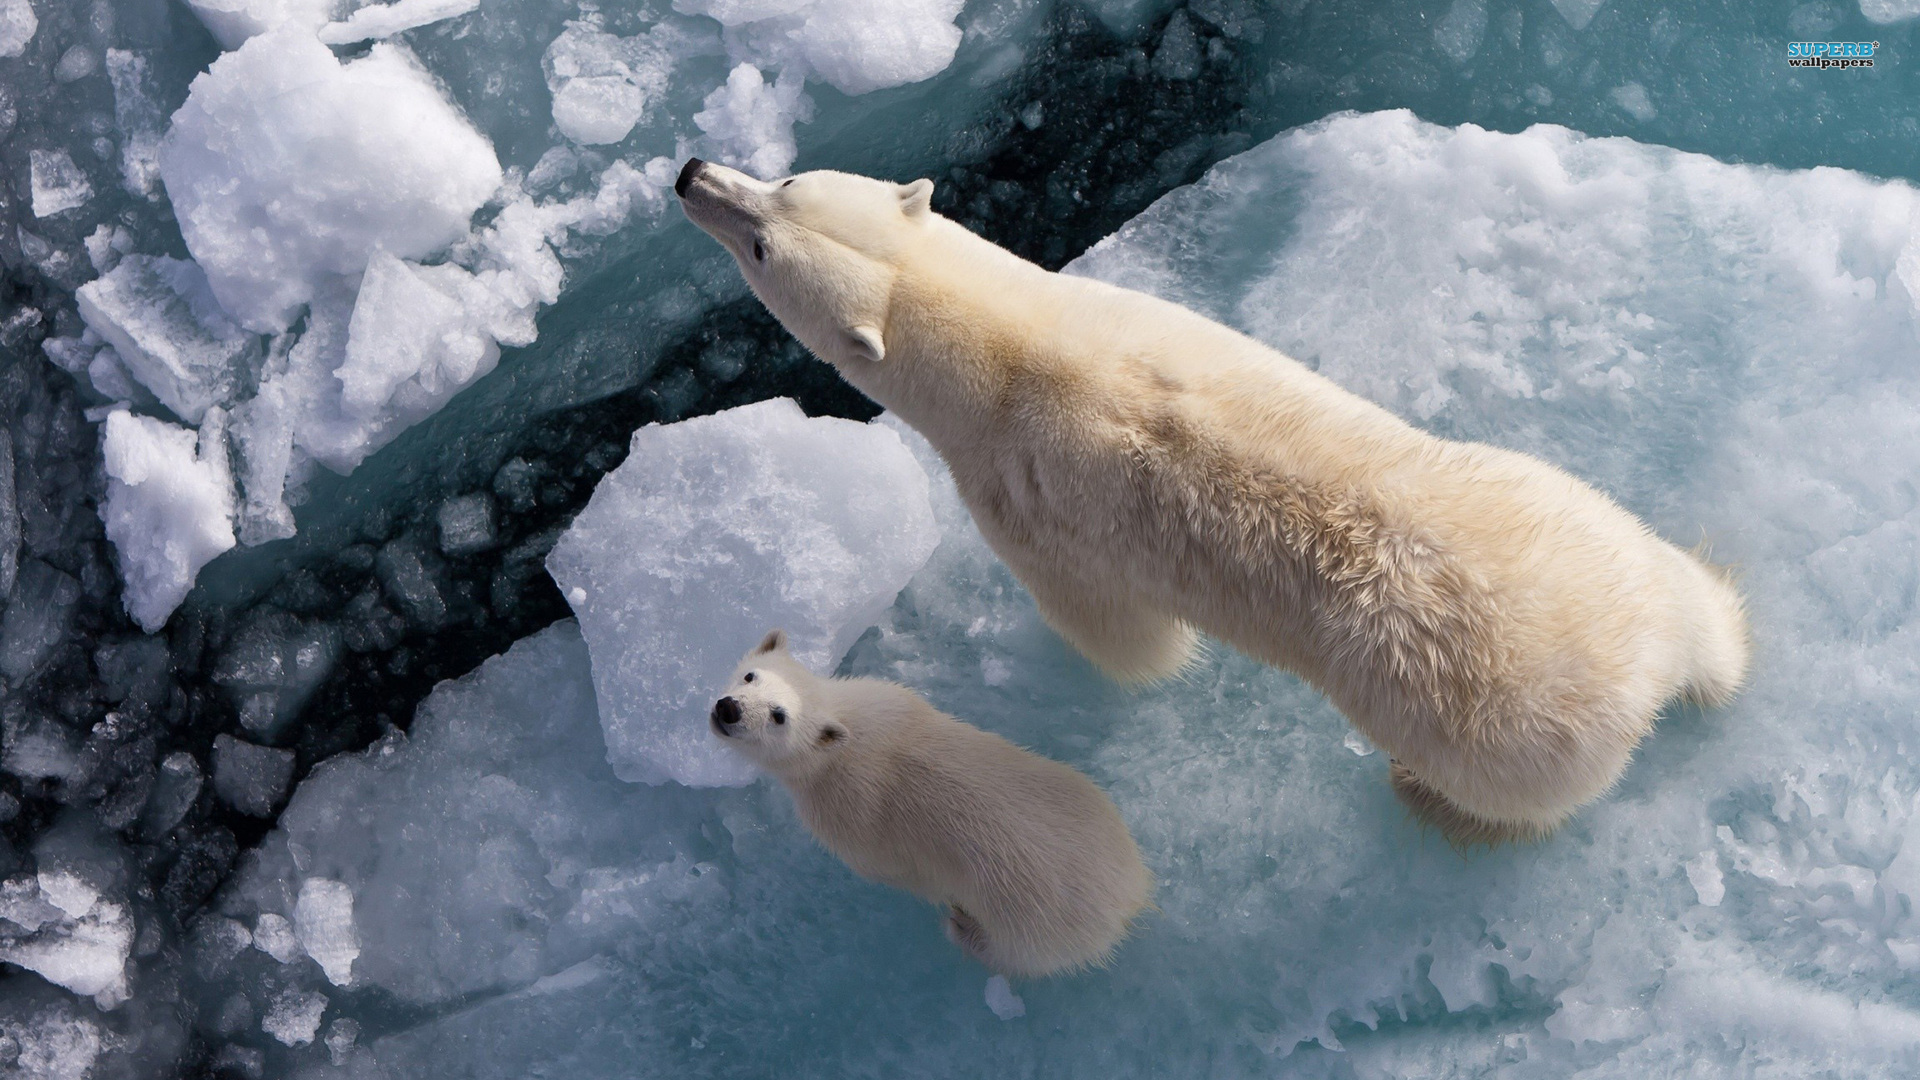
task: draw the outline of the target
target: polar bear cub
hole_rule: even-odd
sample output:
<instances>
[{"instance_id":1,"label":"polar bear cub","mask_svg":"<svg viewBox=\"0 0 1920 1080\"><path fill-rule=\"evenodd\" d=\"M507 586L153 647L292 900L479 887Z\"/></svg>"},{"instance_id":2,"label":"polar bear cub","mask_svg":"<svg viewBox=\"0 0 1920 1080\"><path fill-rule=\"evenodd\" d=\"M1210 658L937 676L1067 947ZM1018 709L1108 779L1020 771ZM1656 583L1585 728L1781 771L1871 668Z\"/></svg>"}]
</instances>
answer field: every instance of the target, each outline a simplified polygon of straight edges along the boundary
<instances>
[{"instance_id":1,"label":"polar bear cub","mask_svg":"<svg viewBox=\"0 0 1920 1080\"><path fill-rule=\"evenodd\" d=\"M949 909L944 923L949 937L990 970L1008 977L1037 977L1105 962L1150 900L1154 882L1113 802L1083 774L940 712L905 687L875 679L821 679L791 658L783 632L773 631L741 661L729 690L714 705L709 723L715 735L779 779L789 789L803 823L826 847L862 876L915 893Z\"/></svg>"},{"instance_id":2,"label":"polar bear cub","mask_svg":"<svg viewBox=\"0 0 1920 1080\"><path fill-rule=\"evenodd\" d=\"M1257 341L1162 299L1029 264L930 210L932 182L895 183L820 171L770 183L692 159L675 184L687 215L732 253L753 291L794 335L856 387L918 429L943 457L983 536L1029 590L1049 623L1090 659L1123 680L1163 677L1187 664L1201 631L1309 680L1395 761L1389 776L1401 798L1459 842L1539 836L1614 784L1664 704L1681 695L1709 705L1728 701L1745 678L1749 649L1742 600L1722 576L1565 471L1516 452L1433 437Z\"/></svg>"}]
</instances>

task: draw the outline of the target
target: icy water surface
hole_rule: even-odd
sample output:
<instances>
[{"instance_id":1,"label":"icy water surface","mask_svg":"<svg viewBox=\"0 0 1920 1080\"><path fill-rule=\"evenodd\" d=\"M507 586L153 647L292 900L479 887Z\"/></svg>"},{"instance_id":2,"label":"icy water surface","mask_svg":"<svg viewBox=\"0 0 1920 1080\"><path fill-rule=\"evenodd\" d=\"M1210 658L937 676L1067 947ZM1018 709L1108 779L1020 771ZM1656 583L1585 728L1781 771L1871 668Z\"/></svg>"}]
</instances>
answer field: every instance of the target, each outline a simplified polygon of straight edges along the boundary
<instances>
[{"instance_id":1,"label":"icy water surface","mask_svg":"<svg viewBox=\"0 0 1920 1080\"><path fill-rule=\"evenodd\" d=\"M1915 194L1915 139L1911 12L1903 5L1600 2L913 4L885 36L862 4L212 3L0 1L0 391L12 438L0 442L0 1067L28 1077L698 1075L1904 1076L1920 1068L1910 732L1915 700ZM632 429L789 394L814 415L874 415L757 310L718 248L681 221L664 187L693 152L768 173L819 166L937 180L936 207L1029 257L1171 297L1254 334L1438 433L1525 449L1595 481L1671 537L1739 567L1759 638L1755 685L1728 711L1674 710L1615 794L1544 845L1461 857L1406 823L1383 785L1384 762L1295 681L1224 654L1172 686L1122 692L1069 653L972 533L935 461L909 462L891 433L820 429L821 454L889 461L859 498L900 511L835 517L818 498L832 470L784 470L691 424L628 443ZM843 671L901 678L953 712L1084 769L1113 793L1162 881L1160 910L1104 973L993 989L942 940L930 908L854 877L806 839L778 788L649 787L620 777L719 779L689 743L649 736L756 609L808 619ZM1785 43L1877 39L1872 71L1789 70ZM633 519L657 550L621 557L621 515L677 490L687 512ZM640 500L599 499L549 577L546 556L611 469ZM712 608L732 579L712 551L752 569L735 610ZM848 558L880 537L898 565ZM753 507L753 528L727 530L729 501Z\"/></svg>"}]
</instances>

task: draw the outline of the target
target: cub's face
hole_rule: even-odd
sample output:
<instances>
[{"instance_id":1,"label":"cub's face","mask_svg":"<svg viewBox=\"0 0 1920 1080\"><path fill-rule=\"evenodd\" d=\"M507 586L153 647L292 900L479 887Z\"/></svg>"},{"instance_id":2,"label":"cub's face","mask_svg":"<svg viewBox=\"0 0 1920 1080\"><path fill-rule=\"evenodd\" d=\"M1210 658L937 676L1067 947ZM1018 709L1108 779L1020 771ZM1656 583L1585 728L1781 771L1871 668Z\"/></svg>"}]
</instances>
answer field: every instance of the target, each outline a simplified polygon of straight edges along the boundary
<instances>
[{"instance_id":1,"label":"cub's face","mask_svg":"<svg viewBox=\"0 0 1920 1080\"><path fill-rule=\"evenodd\" d=\"M844 746L847 733L843 725L810 709L806 689L816 678L789 655L784 631L772 631L737 667L730 687L711 709L709 724L715 736L775 775L791 776L806 773Z\"/></svg>"},{"instance_id":2,"label":"cub's face","mask_svg":"<svg viewBox=\"0 0 1920 1080\"><path fill-rule=\"evenodd\" d=\"M926 179L903 185L839 172L817 170L770 183L696 158L689 160L674 187L689 218L729 250L756 295L792 333L820 357L839 366L882 363L887 310L899 255L925 229L933 185Z\"/></svg>"}]
</instances>

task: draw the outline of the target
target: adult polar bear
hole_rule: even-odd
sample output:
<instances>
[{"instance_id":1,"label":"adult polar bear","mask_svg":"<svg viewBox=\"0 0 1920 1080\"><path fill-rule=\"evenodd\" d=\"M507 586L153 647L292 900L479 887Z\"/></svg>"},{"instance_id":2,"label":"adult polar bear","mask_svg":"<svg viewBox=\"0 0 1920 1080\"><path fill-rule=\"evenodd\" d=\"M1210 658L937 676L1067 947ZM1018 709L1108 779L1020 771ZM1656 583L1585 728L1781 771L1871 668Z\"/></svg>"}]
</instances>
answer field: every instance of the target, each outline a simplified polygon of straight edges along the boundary
<instances>
[{"instance_id":1,"label":"adult polar bear","mask_svg":"<svg viewBox=\"0 0 1920 1080\"><path fill-rule=\"evenodd\" d=\"M1088 658L1124 680L1174 674L1192 657L1200 630L1309 680L1394 759L1390 779L1401 798L1458 843L1540 836L1615 782L1662 706L1679 694L1710 705L1726 701L1743 681L1749 651L1741 598L1718 574L1564 471L1513 451L1434 438L1246 336L1153 296L1039 269L931 211L931 181L901 185L829 171L769 183L693 158L675 184L688 216L733 253L753 291L796 337L859 389L919 430L944 458L982 534L1032 593L1045 619Z\"/></svg>"}]
</instances>

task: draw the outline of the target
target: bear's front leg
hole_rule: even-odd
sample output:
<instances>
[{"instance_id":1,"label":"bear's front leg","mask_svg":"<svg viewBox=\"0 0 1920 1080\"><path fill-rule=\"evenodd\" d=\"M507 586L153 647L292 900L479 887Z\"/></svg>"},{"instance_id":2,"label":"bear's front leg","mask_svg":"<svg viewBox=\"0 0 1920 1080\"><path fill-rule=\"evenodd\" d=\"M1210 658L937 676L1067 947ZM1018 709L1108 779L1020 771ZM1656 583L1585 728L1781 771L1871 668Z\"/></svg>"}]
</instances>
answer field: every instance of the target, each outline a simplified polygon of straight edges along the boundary
<instances>
[{"instance_id":1,"label":"bear's front leg","mask_svg":"<svg viewBox=\"0 0 1920 1080\"><path fill-rule=\"evenodd\" d=\"M1115 680L1128 683L1146 683L1176 675L1194 661L1200 635L1183 621L1139 605L1113 601L1074 602L1029 586L1044 621L1083 655Z\"/></svg>"}]
</instances>

